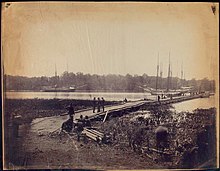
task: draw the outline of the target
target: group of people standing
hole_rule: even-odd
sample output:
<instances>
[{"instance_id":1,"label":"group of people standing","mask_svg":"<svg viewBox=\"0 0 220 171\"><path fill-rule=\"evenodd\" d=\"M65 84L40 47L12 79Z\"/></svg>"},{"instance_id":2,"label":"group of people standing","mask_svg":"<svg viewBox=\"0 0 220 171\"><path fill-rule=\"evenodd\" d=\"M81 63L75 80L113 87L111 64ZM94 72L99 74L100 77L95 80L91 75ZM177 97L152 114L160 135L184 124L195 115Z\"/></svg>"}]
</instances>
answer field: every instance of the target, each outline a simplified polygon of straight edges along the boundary
<instances>
[{"instance_id":1,"label":"group of people standing","mask_svg":"<svg viewBox=\"0 0 220 171\"><path fill-rule=\"evenodd\" d=\"M103 97L102 96L100 100L99 96L96 100L96 97L94 97L93 102L93 112L94 114L97 107L97 112L101 112L101 108L104 113L105 109L105 101ZM73 118L75 114L74 108L72 102L66 109L68 110L68 114L70 118Z\"/></svg>"},{"instance_id":2,"label":"group of people standing","mask_svg":"<svg viewBox=\"0 0 220 171\"><path fill-rule=\"evenodd\" d=\"M96 97L94 97L93 102L93 112L94 114L97 107L97 112L100 112L101 111L101 107L103 112L104 112L105 105L105 101L103 97L101 99L98 97L96 101Z\"/></svg>"}]
</instances>

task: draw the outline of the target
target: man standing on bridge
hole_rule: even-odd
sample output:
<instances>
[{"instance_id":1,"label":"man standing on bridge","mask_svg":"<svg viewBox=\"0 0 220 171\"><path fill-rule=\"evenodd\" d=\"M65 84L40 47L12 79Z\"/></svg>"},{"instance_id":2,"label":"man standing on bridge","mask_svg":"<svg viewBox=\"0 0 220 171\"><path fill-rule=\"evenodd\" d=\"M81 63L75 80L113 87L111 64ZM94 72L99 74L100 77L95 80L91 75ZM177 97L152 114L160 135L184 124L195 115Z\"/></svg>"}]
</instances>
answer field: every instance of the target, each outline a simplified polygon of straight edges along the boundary
<instances>
[{"instance_id":1,"label":"man standing on bridge","mask_svg":"<svg viewBox=\"0 0 220 171\"><path fill-rule=\"evenodd\" d=\"M101 100L102 98L101 105L104 113L105 101L103 97L102 96Z\"/></svg>"},{"instance_id":2,"label":"man standing on bridge","mask_svg":"<svg viewBox=\"0 0 220 171\"><path fill-rule=\"evenodd\" d=\"M101 102L99 97L98 96L97 108L97 112L100 112Z\"/></svg>"},{"instance_id":3,"label":"man standing on bridge","mask_svg":"<svg viewBox=\"0 0 220 171\"><path fill-rule=\"evenodd\" d=\"M158 94L158 100L159 104L161 104L160 100L160 96Z\"/></svg>"},{"instance_id":4,"label":"man standing on bridge","mask_svg":"<svg viewBox=\"0 0 220 171\"><path fill-rule=\"evenodd\" d=\"M97 102L96 103L96 98L94 96L93 103L93 113L95 113L96 104Z\"/></svg>"}]
</instances>

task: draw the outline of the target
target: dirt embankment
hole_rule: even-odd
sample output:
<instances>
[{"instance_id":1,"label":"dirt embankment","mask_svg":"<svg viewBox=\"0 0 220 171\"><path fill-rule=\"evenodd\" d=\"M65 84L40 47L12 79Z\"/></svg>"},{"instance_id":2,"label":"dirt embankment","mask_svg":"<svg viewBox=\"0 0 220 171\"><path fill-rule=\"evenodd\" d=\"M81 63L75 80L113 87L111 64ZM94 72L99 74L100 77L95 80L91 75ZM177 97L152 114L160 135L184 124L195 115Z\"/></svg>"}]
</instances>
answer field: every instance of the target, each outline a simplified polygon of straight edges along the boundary
<instances>
[{"instance_id":1,"label":"dirt embankment","mask_svg":"<svg viewBox=\"0 0 220 171\"><path fill-rule=\"evenodd\" d=\"M155 107L146 108L152 112L140 111L127 115L125 115L119 118L115 118L101 125L99 129L112 136L114 146L123 150L132 149L137 153L152 158L152 162L154 161L163 168L194 168L198 167L203 163L207 161L211 161L210 167L215 167L216 155L216 122L216 108L204 109L197 109L191 113L187 112L176 113L170 110L169 111L169 106L159 106ZM143 151L143 149L158 149L157 144L155 130L162 125L168 129L168 140L167 145L162 151L171 155L163 155L154 151L148 150Z\"/></svg>"},{"instance_id":2,"label":"dirt embankment","mask_svg":"<svg viewBox=\"0 0 220 171\"><path fill-rule=\"evenodd\" d=\"M50 116L58 116L63 113L67 112L66 107L71 103L73 104L76 112L82 110L90 109L92 106L92 101L88 100L69 100L51 99L45 100L47 99L6 99L4 103L4 127L5 159L7 164L11 165L23 163L22 159L17 158L15 154L17 153L26 141L25 138L31 128L30 124L34 118L42 118ZM18 122L19 126L19 138L14 135L13 125L13 120L12 118L17 116L22 116L14 121ZM110 105L117 104L118 102L111 101L111 102L106 101L105 104ZM24 156L26 150L18 152ZM35 141L39 143L41 142Z\"/></svg>"},{"instance_id":3,"label":"dirt embankment","mask_svg":"<svg viewBox=\"0 0 220 171\"><path fill-rule=\"evenodd\" d=\"M198 166L204 162L216 158L215 131L215 122L216 110L213 108L205 110L197 110L192 113L185 113L187 112L177 113L169 110L170 106L145 107L146 108L136 112L126 114L121 117L112 118L104 123L99 121L93 121L92 126L97 128L100 132L104 132L111 137L111 144L98 144L91 140L85 143L82 139L78 143L75 131L70 135L59 135L58 132L43 134L38 134L32 131L28 126L23 129L28 131L21 132L20 136L17 140L16 149L13 165L17 167L36 168L72 168L95 169L138 169L161 168L193 168ZM169 133L168 140L168 146L162 151L170 154L170 156L148 150L141 149L157 149L155 134L155 130L160 124L167 128ZM50 109L55 113L59 111L59 108L55 109ZM196 153L193 152L196 147ZM142 130L141 135L139 130Z\"/></svg>"}]
</instances>

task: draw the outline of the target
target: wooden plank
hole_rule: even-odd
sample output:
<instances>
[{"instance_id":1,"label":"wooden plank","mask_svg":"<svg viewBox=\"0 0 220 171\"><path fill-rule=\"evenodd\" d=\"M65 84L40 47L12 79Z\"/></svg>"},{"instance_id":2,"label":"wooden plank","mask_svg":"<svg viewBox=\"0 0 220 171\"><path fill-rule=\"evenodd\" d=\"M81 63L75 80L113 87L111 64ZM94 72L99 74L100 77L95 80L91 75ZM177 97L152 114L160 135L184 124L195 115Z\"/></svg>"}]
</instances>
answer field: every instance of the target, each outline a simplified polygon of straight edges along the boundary
<instances>
[{"instance_id":1,"label":"wooden plank","mask_svg":"<svg viewBox=\"0 0 220 171\"><path fill-rule=\"evenodd\" d=\"M92 129L91 131L101 136L104 136L104 134L95 130Z\"/></svg>"},{"instance_id":2,"label":"wooden plank","mask_svg":"<svg viewBox=\"0 0 220 171\"><path fill-rule=\"evenodd\" d=\"M97 141L97 136L85 130L86 131L81 132L84 134L88 137L96 141Z\"/></svg>"},{"instance_id":3,"label":"wooden plank","mask_svg":"<svg viewBox=\"0 0 220 171\"><path fill-rule=\"evenodd\" d=\"M87 131L97 136L101 136L102 138L104 135L104 134L97 131L85 128L85 131Z\"/></svg>"},{"instance_id":4,"label":"wooden plank","mask_svg":"<svg viewBox=\"0 0 220 171\"><path fill-rule=\"evenodd\" d=\"M94 133L88 132L86 129L83 133L90 138L96 141L99 140L101 141L103 137L98 136L93 134Z\"/></svg>"},{"instance_id":5,"label":"wooden plank","mask_svg":"<svg viewBox=\"0 0 220 171\"><path fill-rule=\"evenodd\" d=\"M107 118L107 116L109 112L110 111L107 111L103 120L103 122L105 122Z\"/></svg>"},{"instance_id":6,"label":"wooden plank","mask_svg":"<svg viewBox=\"0 0 220 171\"><path fill-rule=\"evenodd\" d=\"M119 112L123 110L128 110L132 108L136 108L141 106L143 105L147 105L151 106L158 105L158 104L157 100L153 100L155 101L148 101L132 102L134 103L130 102L128 103L130 104L124 105L120 105L114 106L106 112L103 112L95 114L91 116L89 116L89 118L94 119L100 117L101 117L105 118L103 120L104 123L106 120L108 115L114 112ZM197 96L189 96L191 97L187 96L188 97L184 96L186 97L176 97L171 100L172 99L163 99L161 100L161 104L165 104L164 105L172 103L176 103L187 100L198 98ZM101 119L103 118L99 118Z\"/></svg>"}]
</instances>

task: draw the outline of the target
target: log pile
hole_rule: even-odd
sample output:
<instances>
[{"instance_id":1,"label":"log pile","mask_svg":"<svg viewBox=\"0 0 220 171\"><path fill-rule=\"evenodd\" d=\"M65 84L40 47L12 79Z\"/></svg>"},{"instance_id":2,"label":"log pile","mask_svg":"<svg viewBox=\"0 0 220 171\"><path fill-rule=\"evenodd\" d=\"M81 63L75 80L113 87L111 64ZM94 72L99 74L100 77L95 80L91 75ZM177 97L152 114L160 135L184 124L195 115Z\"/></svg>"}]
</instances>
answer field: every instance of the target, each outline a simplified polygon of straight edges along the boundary
<instances>
[{"instance_id":1,"label":"log pile","mask_svg":"<svg viewBox=\"0 0 220 171\"><path fill-rule=\"evenodd\" d=\"M110 141L109 137L105 135L106 134L100 132L93 128L84 128L84 130L82 132L83 135L97 142L98 143L109 143Z\"/></svg>"}]
</instances>

